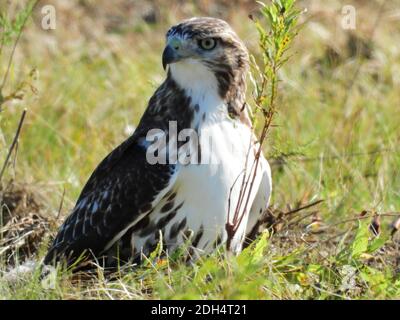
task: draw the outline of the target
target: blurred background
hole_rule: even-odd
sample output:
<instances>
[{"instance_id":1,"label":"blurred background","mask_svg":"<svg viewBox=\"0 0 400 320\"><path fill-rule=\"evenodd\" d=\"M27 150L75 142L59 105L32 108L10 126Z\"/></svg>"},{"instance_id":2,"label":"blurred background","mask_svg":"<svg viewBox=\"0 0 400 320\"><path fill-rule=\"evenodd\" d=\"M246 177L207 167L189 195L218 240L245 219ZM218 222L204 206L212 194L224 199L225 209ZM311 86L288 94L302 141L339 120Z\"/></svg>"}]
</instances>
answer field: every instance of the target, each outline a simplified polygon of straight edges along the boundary
<instances>
[{"instance_id":1,"label":"blurred background","mask_svg":"<svg viewBox=\"0 0 400 320\"><path fill-rule=\"evenodd\" d=\"M3 104L0 116L0 159L2 164L14 136L22 110L28 109L18 146L18 155L3 179L12 180L39 194L46 210L52 215L58 215L61 198L64 202L61 217L71 209L83 185L97 164L135 129L150 97L165 76L161 63L165 34L169 27L183 19L195 16L212 16L227 20L243 40L252 54L260 56L257 31L249 16L259 17L259 5L254 1L215 1L54 0L39 1L27 23L15 52L8 79L2 91L4 97L23 85L18 95ZM298 1L297 6L306 10L301 19L302 27L291 49L292 56L280 73L278 112L264 151L272 166L274 186L272 205L282 209L321 199L325 200L320 209L324 219L335 221L365 210L382 212L400 210L399 144L400 104L400 0ZM0 11L12 19L29 1L0 0ZM47 4L55 7L55 29L43 30L42 23ZM0 58L0 76L5 75L9 56L13 48L12 44L3 47ZM344 23L346 5L353 6L356 18L354 28L348 29Z\"/></svg>"}]
</instances>

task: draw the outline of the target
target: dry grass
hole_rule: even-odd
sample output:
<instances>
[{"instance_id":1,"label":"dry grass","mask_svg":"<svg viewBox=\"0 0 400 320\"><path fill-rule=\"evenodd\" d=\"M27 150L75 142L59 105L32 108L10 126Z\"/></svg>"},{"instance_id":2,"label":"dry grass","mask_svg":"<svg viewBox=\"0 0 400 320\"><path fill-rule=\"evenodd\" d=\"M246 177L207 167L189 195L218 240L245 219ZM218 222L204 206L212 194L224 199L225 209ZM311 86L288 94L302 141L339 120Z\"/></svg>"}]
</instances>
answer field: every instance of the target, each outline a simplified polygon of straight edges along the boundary
<instances>
[{"instance_id":1,"label":"dry grass","mask_svg":"<svg viewBox=\"0 0 400 320\"><path fill-rule=\"evenodd\" d=\"M12 183L0 190L0 200L2 216L0 231L0 255L5 263L10 266L36 257L36 254L40 248L44 239L54 235L54 228L58 225L57 220L50 216L46 211L41 203L35 189L28 186Z\"/></svg>"}]
</instances>

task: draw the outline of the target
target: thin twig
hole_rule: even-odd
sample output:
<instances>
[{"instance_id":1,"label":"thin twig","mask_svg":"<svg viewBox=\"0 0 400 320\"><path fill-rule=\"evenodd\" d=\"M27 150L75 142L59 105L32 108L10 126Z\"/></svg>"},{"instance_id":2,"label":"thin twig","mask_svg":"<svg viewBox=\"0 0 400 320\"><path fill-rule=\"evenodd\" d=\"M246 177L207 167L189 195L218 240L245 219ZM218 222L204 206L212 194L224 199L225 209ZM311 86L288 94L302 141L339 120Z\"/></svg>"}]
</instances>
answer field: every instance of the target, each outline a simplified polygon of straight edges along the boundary
<instances>
[{"instance_id":1,"label":"thin twig","mask_svg":"<svg viewBox=\"0 0 400 320\"><path fill-rule=\"evenodd\" d=\"M387 148L383 148L381 149L364 152L347 153L340 155L328 155L320 157L307 157L296 154L291 154L275 157L277 158L271 158L275 161L270 161L270 165L273 166L286 164L285 159L291 158L295 158L299 156L295 161L302 162L325 161L341 159L346 158L359 157L372 155L379 154L394 152L398 152L398 150Z\"/></svg>"},{"instance_id":2,"label":"thin twig","mask_svg":"<svg viewBox=\"0 0 400 320\"><path fill-rule=\"evenodd\" d=\"M300 222L306 219L311 216L313 216L316 212L314 211L312 212L310 212L305 215L301 216L301 217L294 221L289 223L288 226L289 227L298 225Z\"/></svg>"},{"instance_id":3,"label":"thin twig","mask_svg":"<svg viewBox=\"0 0 400 320\"><path fill-rule=\"evenodd\" d=\"M15 41L9 58L7 67L5 75L4 75L2 83L0 87L0 91L1 93L6 83L11 67L12 62L15 52L23 31L25 27L27 21L34 9L38 2L38 1L39 0L35 1L32 7L30 12L26 16L18 33L17 37Z\"/></svg>"},{"instance_id":4,"label":"thin twig","mask_svg":"<svg viewBox=\"0 0 400 320\"><path fill-rule=\"evenodd\" d=\"M317 205L325 201L321 199L306 205L289 211L284 213L285 217L286 216L290 214L296 213L300 211L304 210Z\"/></svg>"},{"instance_id":5,"label":"thin twig","mask_svg":"<svg viewBox=\"0 0 400 320\"><path fill-rule=\"evenodd\" d=\"M58 211L56 218L58 220L59 220L63 206L65 194L65 187L64 185L62 197L60 203Z\"/></svg>"},{"instance_id":6,"label":"thin twig","mask_svg":"<svg viewBox=\"0 0 400 320\"><path fill-rule=\"evenodd\" d=\"M252 145L252 141L250 141L249 151L247 155L245 165L247 170L247 158L252 148L256 151L248 176L246 170L244 175L235 210L234 217L232 222L228 221L225 225L228 237L227 242L227 246L229 251L230 243L246 215L258 171L258 167L262 153L262 148L272 123L273 117L276 112L276 102L278 79L277 71L287 59L282 60L284 54L287 49L287 46L290 42L290 38L295 36L290 24L296 20L292 19L290 23L284 19L286 14L283 10L278 10L278 7L282 9L274 0L272 6L274 6L277 15L281 18L285 28L283 29L281 25L277 26L273 20L271 23L271 31L272 37L280 35L279 39L284 39L279 41L278 48L275 44L275 49L274 54L268 54L268 62L264 61L264 67L262 73L256 62L254 68L262 74L262 83L260 89L256 83L257 91L257 95L254 97L256 109L263 111L263 118L264 122L260 138L258 142L258 148ZM259 45L264 52L268 51L269 52L263 37L260 37ZM265 94L266 85L270 80L270 89L269 94ZM260 107L266 102L268 102L268 109ZM293 18L300 13L298 12L293 12ZM270 17L276 13L270 13ZM271 46L271 41L267 43ZM264 59L266 54L264 53Z\"/></svg>"},{"instance_id":7,"label":"thin twig","mask_svg":"<svg viewBox=\"0 0 400 320\"><path fill-rule=\"evenodd\" d=\"M247 208L257 173L257 169L262 151L262 147L267 135L268 130L272 122L272 118L276 111L275 108L276 82L276 65L274 64L272 68L273 72L273 77L271 83L271 95L269 105L270 107L268 111L265 111L264 118L264 124L259 142L259 146L257 151L247 180L245 184L244 192L242 192L242 197L239 197L238 204L235 211L235 217L240 217L238 221L234 221L234 224L230 226L230 235L228 229L228 239L227 244L233 238L241 223L246 213ZM249 184L249 188L243 210L241 215L239 215L240 211L240 207L244 198L246 189Z\"/></svg>"},{"instance_id":8,"label":"thin twig","mask_svg":"<svg viewBox=\"0 0 400 320\"><path fill-rule=\"evenodd\" d=\"M360 220L371 218L375 217L377 215L374 213L370 215L359 216L357 217L344 220L341 221L331 225L329 226L332 227L342 224L350 222L354 222ZM382 217L398 217L400 216L400 212L386 212L384 213L379 213L379 216Z\"/></svg>"},{"instance_id":9,"label":"thin twig","mask_svg":"<svg viewBox=\"0 0 400 320\"><path fill-rule=\"evenodd\" d=\"M0 174L0 181L1 181L6 168L10 159L12 152L14 149L17 143L25 117L27 110L28 109L24 109L21 116L17 130L12 143L10 147L6 158L1 171Z\"/></svg>"}]
</instances>

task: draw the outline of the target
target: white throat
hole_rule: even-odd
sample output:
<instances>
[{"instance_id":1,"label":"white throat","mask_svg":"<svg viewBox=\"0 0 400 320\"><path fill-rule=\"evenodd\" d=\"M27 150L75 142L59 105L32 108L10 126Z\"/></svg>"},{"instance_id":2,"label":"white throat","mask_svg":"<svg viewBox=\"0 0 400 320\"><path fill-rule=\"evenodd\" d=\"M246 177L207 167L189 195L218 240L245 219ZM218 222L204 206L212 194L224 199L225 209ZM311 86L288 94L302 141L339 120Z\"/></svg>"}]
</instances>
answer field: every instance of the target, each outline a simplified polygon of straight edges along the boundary
<instances>
[{"instance_id":1,"label":"white throat","mask_svg":"<svg viewBox=\"0 0 400 320\"><path fill-rule=\"evenodd\" d=\"M223 108L224 102L220 96L218 90L218 83L216 78L212 71L211 71L199 61L192 59L186 59L186 60L171 64L170 66L171 76L178 85L180 87L185 90L186 94L192 99L192 106L198 105L201 111L211 113L214 111L224 110L227 108Z\"/></svg>"}]
</instances>

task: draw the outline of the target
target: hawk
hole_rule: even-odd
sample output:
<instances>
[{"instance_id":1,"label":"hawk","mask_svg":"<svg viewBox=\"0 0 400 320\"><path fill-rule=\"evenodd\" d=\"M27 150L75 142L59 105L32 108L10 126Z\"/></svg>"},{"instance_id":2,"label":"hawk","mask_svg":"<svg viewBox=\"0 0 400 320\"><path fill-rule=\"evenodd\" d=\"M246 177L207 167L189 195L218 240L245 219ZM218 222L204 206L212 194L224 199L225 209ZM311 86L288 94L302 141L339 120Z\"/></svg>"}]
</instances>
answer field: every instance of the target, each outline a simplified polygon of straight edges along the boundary
<instances>
[{"instance_id":1,"label":"hawk","mask_svg":"<svg viewBox=\"0 0 400 320\"><path fill-rule=\"evenodd\" d=\"M115 266L119 261L136 262L153 251L162 238L165 249L170 252L188 240L194 256L214 250L217 246L225 244L231 251L240 252L247 235L253 234L259 226L260 218L268 206L272 187L270 166L262 154L257 157L259 144L254 134L246 105L246 77L249 67L249 56L245 46L226 21L208 17L196 17L184 21L170 28L166 35L166 46L162 55L163 69L168 69L166 78L151 98L138 126L132 135L108 155L93 172L83 189L74 208L60 228L44 260L44 264L53 264L64 260L70 265L80 256L103 261L105 266ZM153 161L163 155L170 159L174 152L165 147L161 148L162 136L148 132L164 132L169 146L174 140L179 154L174 161ZM179 138L185 130L191 131L182 142ZM183 155L186 160L189 152L191 161L180 161ZM188 148L188 141L193 143L196 147ZM175 128L175 133L171 133L171 127Z\"/></svg>"}]
</instances>

